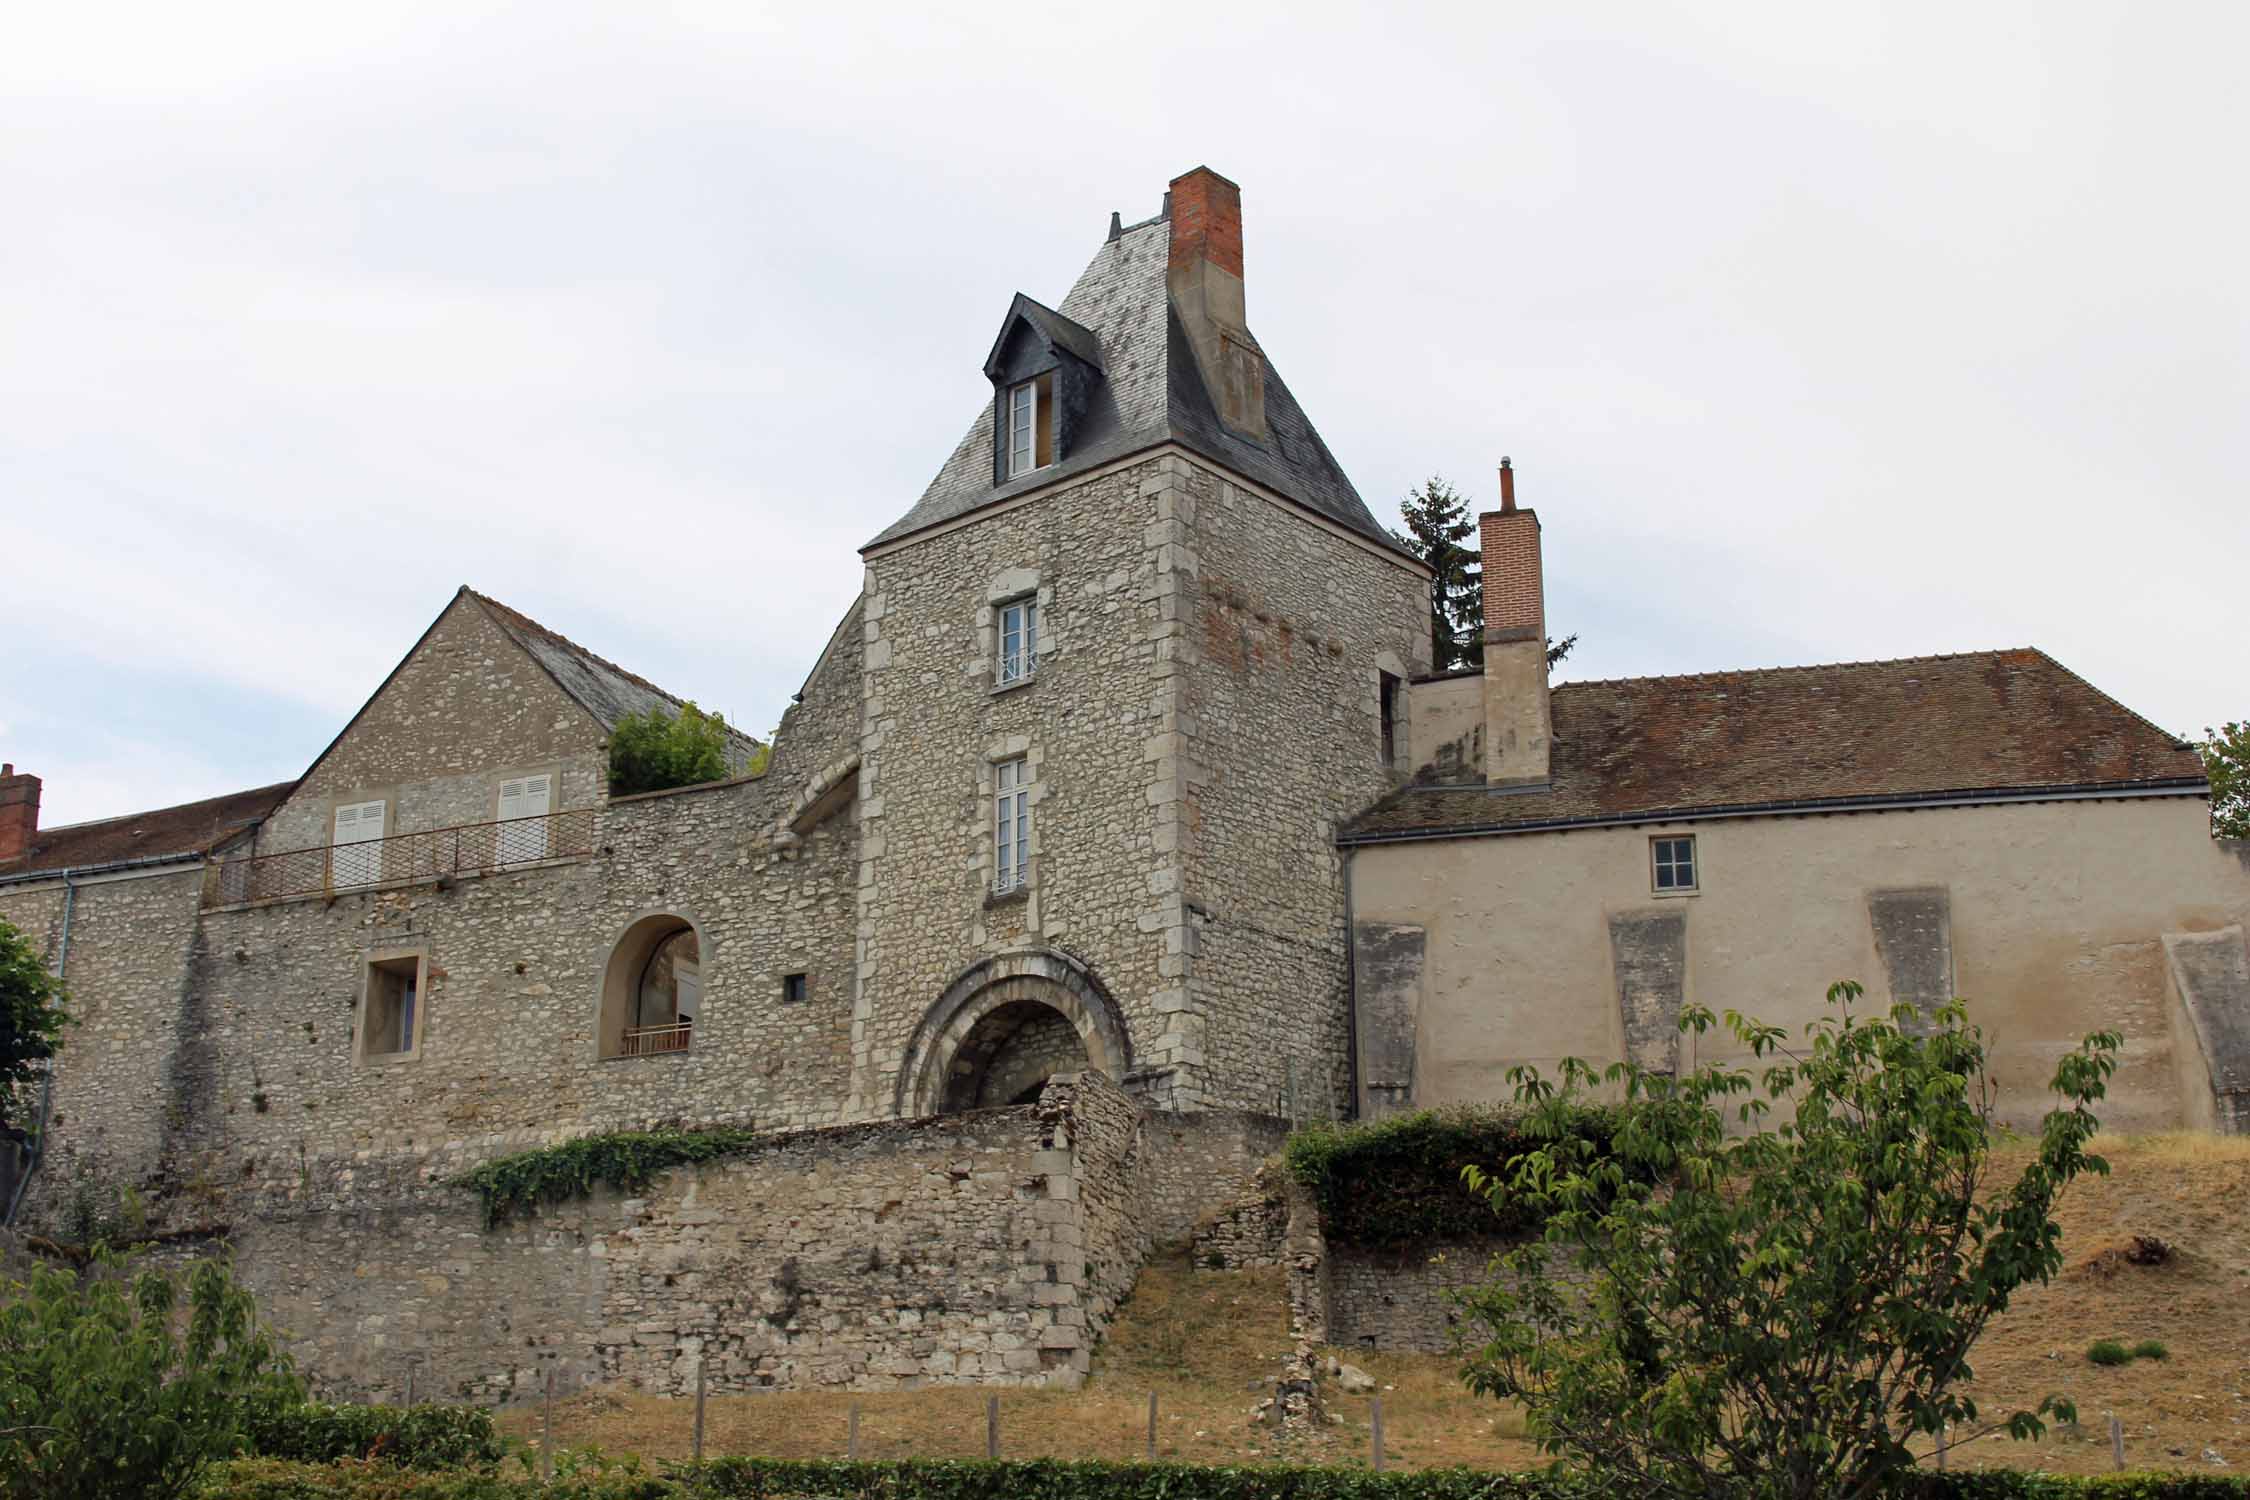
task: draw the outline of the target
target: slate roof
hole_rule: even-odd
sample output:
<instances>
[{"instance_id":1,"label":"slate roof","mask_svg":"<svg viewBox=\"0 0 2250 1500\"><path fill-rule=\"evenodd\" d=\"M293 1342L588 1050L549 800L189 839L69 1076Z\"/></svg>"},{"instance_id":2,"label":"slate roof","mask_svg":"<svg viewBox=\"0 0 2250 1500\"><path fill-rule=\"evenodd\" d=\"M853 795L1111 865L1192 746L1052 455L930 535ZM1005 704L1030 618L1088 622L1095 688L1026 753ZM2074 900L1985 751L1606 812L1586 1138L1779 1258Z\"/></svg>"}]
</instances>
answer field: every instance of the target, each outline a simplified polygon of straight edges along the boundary
<instances>
[{"instance_id":1,"label":"slate roof","mask_svg":"<svg viewBox=\"0 0 2250 1500\"><path fill-rule=\"evenodd\" d=\"M1603 822L1660 821L1668 817L1908 803L1949 796L2200 789L2206 785L2201 761L2183 742L2109 698L2043 652L2030 648L1877 662L1559 684L1554 690L1551 787L1529 791L1453 786L1412 786L1388 796L1339 832L1341 844L1535 830Z\"/></svg>"},{"instance_id":2,"label":"slate roof","mask_svg":"<svg viewBox=\"0 0 2250 1500\"><path fill-rule=\"evenodd\" d=\"M992 405L983 402L961 441L914 507L866 545L887 543L1168 440L1176 441L1293 501L1396 552L1398 544L1374 519L1269 359L1264 374L1268 437L1260 443L1224 428L1170 302L1166 282L1171 223L1162 215L1123 230L1102 246L1059 307L1059 318L1091 332L1099 342L1101 379L1069 452L1047 468L999 486L993 485Z\"/></svg>"},{"instance_id":3,"label":"slate roof","mask_svg":"<svg viewBox=\"0 0 2250 1500\"><path fill-rule=\"evenodd\" d=\"M587 710L607 732L625 717L657 708L676 715L682 700L496 600L464 587L464 591L559 684L563 691ZM728 764L738 774L745 770L758 742L728 725Z\"/></svg>"},{"instance_id":4,"label":"slate roof","mask_svg":"<svg viewBox=\"0 0 2250 1500\"><path fill-rule=\"evenodd\" d=\"M125 816L37 830L26 856L0 864L0 880L29 874L112 864L130 860L200 856L260 821L284 800L298 783L289 782Z\"/></svg>"}]
</instances>

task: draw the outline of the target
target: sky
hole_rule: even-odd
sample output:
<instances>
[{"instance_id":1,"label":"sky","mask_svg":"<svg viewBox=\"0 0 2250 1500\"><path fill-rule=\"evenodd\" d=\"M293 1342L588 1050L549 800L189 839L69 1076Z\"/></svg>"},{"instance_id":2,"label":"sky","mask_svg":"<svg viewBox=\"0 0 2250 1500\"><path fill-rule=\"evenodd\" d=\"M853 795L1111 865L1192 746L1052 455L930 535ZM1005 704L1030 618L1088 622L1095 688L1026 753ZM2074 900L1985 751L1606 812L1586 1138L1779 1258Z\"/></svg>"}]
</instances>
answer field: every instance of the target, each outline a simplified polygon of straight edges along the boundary
<instances>
[{"instance_id":1,"label":"sky","mask_svg":"<svg viewBox=\"0 0 2250 1500\"><path fill-rule=\"evenodd\" d=\"M2170 731L2249 716L2250 200L2240 189L2250 7L2228 4L1225 5L985 6L100 4L19 7L0 55L0 542L10 648L0 660L0 756L44 777L43 827L150 808L299 775L464 582L759 734L773 725L860 584L857 548L911 505L989 396L979 366L1013 292L1059 301L1119 213L1151 216L1170 177L1205 163L1243 185L1249 323L1380 520L1431 473L1489 508L1504 453L1543 521L1551 628L1580 636L1563 681L2037 645Z\"/></svg>"}]
</instances>

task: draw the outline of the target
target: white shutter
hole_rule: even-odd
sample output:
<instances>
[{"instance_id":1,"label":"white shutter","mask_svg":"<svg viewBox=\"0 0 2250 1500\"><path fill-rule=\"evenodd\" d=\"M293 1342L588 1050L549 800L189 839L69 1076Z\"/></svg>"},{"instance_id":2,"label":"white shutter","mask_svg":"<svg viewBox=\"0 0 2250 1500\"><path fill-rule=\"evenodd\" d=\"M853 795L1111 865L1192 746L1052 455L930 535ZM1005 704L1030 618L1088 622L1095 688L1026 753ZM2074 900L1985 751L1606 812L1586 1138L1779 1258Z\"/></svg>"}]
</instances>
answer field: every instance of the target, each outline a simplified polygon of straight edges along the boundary
<instances>
[{"instance_id":1,"label":"white shutter","mask_svg":"<svg viewBox=\"0 0 2250 1500\"><path fill-rule=\"evenodd\" d=\"M331 857L334 884L340 887L369 884L381 878L382 856L379 841L385 837L386 803L380 799L356 804L339 805L335 810L333 844L337 847Z\"/></svg>"},{"instance_id":2,"label":"white shutter","mask_svg":"<svg viewBox=\"0 0 2250 1500\"><path fill-rule=\"evenodd\" d=\"M551 810L552 774L543 774L504 781L501 785L498 812L501 825L498 831L498 862L507 863L543 859L550 851L549 824L544 820Z\"/></svg>"},{"instance_id":3,"label":"white shutter","mask_svg":"<svg viewBox=\"0 0 2250 1500\"><path fill-rule=\"evenodd\" d=\"M522 805L524 783L520 779L502 782L498 806L498 818L503 821L524 816Z\"/></svg>"},{"instance_id":4,"label":"white shutter","mask_svg":"<svg viewBox=\"0 0 2250 1500\"><path fill-rule=\"evenodd\" d=\"M551 775L540 775L524 778L522 785L522 816L543 816L551 812Z\"/></svg>"}]
</instances>

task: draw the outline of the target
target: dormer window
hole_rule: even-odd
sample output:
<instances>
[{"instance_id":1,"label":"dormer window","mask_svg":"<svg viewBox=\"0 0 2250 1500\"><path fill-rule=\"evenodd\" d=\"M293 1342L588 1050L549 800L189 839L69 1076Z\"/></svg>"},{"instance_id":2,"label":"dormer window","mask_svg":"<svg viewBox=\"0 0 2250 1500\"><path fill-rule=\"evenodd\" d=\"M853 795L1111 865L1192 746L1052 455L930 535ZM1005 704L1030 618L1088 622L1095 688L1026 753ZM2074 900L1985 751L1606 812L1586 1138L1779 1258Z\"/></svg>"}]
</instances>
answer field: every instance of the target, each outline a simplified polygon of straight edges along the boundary
<instances>
[{"instance_id":1,"label":"dormer window","mask_svg":"<svg viewBox=\"0 0 2250 1500\"><path fill-rule=\"evenodd\" d=\"M1007 475L1011 480L1052 463L1052 406L1053 376L1051 372L1011 387L1007 404Z\"/></svg>"}]
</instances>

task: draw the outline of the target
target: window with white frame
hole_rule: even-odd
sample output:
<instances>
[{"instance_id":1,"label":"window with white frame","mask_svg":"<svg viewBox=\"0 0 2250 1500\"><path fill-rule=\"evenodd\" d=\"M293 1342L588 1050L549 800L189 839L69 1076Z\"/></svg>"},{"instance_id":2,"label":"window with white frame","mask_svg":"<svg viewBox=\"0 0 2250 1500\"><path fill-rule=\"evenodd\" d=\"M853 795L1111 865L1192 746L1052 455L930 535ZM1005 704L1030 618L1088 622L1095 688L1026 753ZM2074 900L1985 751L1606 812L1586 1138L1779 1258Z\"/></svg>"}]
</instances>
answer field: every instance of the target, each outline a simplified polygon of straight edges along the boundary
<instances>
[{"instance_id":1,"label":"window with white frame","mask_svg":"<svg viewBox=\"0 0 2250 1500\"><path fill-rule=\"evenodd\" d=\"M1024 758L999 762L994 769L994 893L1005 894L1021 888L1027 879L1029 842L1031 825L1029 766Z\"/></svg>"},{"instance_id":2,"label":"window with white frame","mask_svg":"<svg viewBox=\"0 0 2250 1500\"><path fill-rule=\"evenodd\" d=\"M1038 646L1038 608L1036 599L1027 597L1001 606L999 611L996 674L996 682L1003 686L1029 680L1036 670Z\"/></svg>"},{"instance_id":3,"label":"window with white frame","mask_svg":"<svg viewBox=\"0 0 2250 1500\"><path fill-rule=\"evenodd\" d=\"M1683 893L1696 891L1698 874L1696 867L1695 840L1693 836L1651 838L1652 888L1659 893Z\"/></svg>"},{"instance_id":4,"label":"window with white frame","mask_svg":"<svg viewBox=\"0 0 2250 1500\"><path fill-rule=\"evenodd\" d=\"M1052 461L1052 439L1050 435L1053 375L1048 373L1010 388L1007 395L1004 428L1007 478L1013 479L1045 466Z\"/></svg>"},{"instance_id":5,"label":"window with white frame","mask_svg":"<svg viewBox=\"0 0 2250 1500\"><path fill-rule=\"evenodd\" d=\"M332 884L341 887L373 884L382 878L382 842L386 828L386 802L378 799L359 803L339 804L334 811L331 862Z\"/></svg>"},{"instance_id":6,"label":"window with white frame","mask_svg":"<svg viewBox=\"0 0 2250 1500\"><path fill-rule=\"evenodd\" d=\"M504 779L499 788L495 861L502 864L547 858L550 848L550 831L547 816L552 810L553 777L552 773Z\"/></svg>"}]
</instances>

